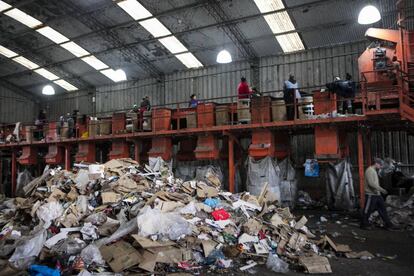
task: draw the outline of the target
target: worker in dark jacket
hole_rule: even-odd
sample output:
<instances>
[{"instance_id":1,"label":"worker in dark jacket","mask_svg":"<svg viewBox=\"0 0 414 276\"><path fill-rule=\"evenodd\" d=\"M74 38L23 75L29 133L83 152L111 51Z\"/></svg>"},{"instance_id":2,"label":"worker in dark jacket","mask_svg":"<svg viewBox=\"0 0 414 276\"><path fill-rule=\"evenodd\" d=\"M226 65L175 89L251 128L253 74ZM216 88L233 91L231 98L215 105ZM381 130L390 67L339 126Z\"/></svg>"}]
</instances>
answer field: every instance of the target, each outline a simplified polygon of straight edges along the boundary
<instances>
[{"instance_id":1,"label":"worker in dark jacket","mask_svg":"<svg viewBox=\"0 0 414 276\"><path fill-rule=\"evenodd\" d=\"M380 158L375 158L374 164L367 168L365 172L364 179L365 201L365 205L362 214L361 229L369 229L369 220L370 216L373 212L377 211L385 224L385 228L389 230L395 229L388 216L383 197L382 198L381 193L385 195L388 192L380 186L379 181L378 172L383 166L383 162Z\"/></svg>"},{"instance_id":2,"label":"worker in dark jacket","mask_svg":"<svg viewBox=\"0 0 414 276\"><path fill-rule=\"evenodd\" d=\"M145 96L142 100L140 106L140 108L144 111L150 111L151 109L151 104L148 96Z\"/></svg>"},{"instance_id":3,"label":"worker in dark jacket","mask_svg":"<svg viewBox=\"0 0 414 276\"><path fill-rule=\"evenodd\" d=\"M284 95L284 99L286 106L287 120L293 120L294 118L295 111L294 110L294 104L295 100L300 98L301 97L299 92L298 85L297 81L292 73L289 74L289 79L284 82L283 91Z\"/></svg>"},{"instance_id":4,"label":"worker in dark jacket","mask_svg":"<svg viewBox=\"0 0 414 276\"><path fill-rule=\"evenodd\" d=\"M196 108L198 106L198 102L197 97L195 94L192 94L190 97L189 107L192 108Z\"/></svg>"},{"instance_id":5,"label":"worker in dark jacket","mask_svg":"<svg viewBox=\"0 0 414 276\"><path fill-rule=\"evenodd\" d=\"M338 112L341 113L353 113L352 108L352 104L353 100L352 100L355 96L356 85L355 84L352 80L352 76L348 73L346 75L346 79L342 81L339 77L335 77L334 82L326 84L326 86L329 90L337 95L339 99L338 106Z\"/></svg>"},{"instance_id":6,"label":"worker in dark jacket","mask_svg":"<svg viewBox=\"0 0 414 276\"><path fill-rule=\"evenodd\" d=\"M241 81L238 86L237 91L238 89L238 99L249 99L252 92L249 87L249 86L245 77L241 77Z\"/></svg>"}]
</instances>

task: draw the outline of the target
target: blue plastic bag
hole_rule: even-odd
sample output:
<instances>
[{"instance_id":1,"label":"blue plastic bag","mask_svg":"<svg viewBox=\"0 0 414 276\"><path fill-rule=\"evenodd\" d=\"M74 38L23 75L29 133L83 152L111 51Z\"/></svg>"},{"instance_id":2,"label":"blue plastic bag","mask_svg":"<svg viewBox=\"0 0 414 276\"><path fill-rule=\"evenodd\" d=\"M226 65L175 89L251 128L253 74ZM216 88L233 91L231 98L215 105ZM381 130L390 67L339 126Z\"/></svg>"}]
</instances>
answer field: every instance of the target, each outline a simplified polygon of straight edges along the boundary
<instances>
[{"instance_id":1,"label":"blue plastic bag","mask_svg":"<svg viewBox=\"0 0 414 276\"><path fill-rule=\"evenodd\" d=\"M205 204L212 208L216 208L220 203L220 199L216 198L208 198L204 201L204 205Z\"/></svg>"},{"instance_id":2,"label":"blue plastic bag","mask_svg":"<svg viewBox=\"0 0 414 276\"><path fill-rule=\"evenodd\" d=\"M305 168L305 176L308 177L319 177L319 165L316 159L307 159L305 162L304 166Z\"/></svg>"},{"instance_id":3,"label":"blue plastic bag","mask_svg":"<svg viewBox=\"0 0 414 276\"><path fill-rule=\"evenodd\" d=\"M46 266L40 265L31 265L29 268L29 274L32 276L60 276L60 272L59 270L50 268Z\"/></svg>"}]
</instances>

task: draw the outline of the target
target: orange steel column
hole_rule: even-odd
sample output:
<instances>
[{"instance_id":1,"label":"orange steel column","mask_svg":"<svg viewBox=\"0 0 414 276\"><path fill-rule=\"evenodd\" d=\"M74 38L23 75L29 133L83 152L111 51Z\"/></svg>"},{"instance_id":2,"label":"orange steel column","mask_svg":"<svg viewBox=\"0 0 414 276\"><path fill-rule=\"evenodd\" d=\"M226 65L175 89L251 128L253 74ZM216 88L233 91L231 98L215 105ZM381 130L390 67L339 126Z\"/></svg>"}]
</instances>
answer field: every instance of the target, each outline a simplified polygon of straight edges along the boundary
<instances>
[{"instance_id":1,"label":"orange steel column","mask_svg":"<svg viewBox=\"0 0 414 276\"><path fill-rule=\"evenodd\" d=\"M16 150L14 149L12 150L11 171L11 182L12 188L11 186L12 197L15 197L17 180L17 157Z\"/></svg>"},{"instance_id":2,"label":"orange steel column","mask_svg":"<svg viewBox=\"0 0 414 276\"><path fill-rule=\"evenodd\" d=\"M235 177L234 158L234 139L230 134L228 141L229 155L228 153L229 169L229 191L233 193L235 192Z\"/></svg>"},{"instance_id":3,"label":"orange steel column","mask_svg":"<svg viewBox=\"0 0 414 276\"><path fill-rule=\"evenodd\" d=\"M71 146L69 145L65 145L65 170L70 171L71 169L71 155L70 157L71 151L70 153Z\"/></svg>"},{"instance_id":4,"label":"orange steel column","mask_svg":"<svg viewBox=\"0 0 414 276\"><path fill-rule=\"evenodd\" d=\"M359 176L359 180L360 200L360 205L361 209L364 208L365 201L364 184L364 165L363 146L363 140L362 131L360 130L358 130L358 160Z\"/></svg>"}]
</instances>

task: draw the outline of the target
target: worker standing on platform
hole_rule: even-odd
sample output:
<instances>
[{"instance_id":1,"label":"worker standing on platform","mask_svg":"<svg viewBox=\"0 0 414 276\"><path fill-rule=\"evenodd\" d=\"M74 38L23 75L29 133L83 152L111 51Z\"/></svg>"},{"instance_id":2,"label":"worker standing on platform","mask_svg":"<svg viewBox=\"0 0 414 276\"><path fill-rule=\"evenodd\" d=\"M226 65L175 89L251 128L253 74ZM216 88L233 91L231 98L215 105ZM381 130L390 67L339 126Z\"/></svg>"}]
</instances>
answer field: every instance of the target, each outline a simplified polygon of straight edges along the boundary
<instances>
[{"instance_id":1,"label":"worker standing on platform","mask_svg":"<svg viewBox=\"0 0 414 276\"><path fill-rule=\"evenodd\" d=\"M140 106L141 109L143 113L145 111L150 111L151 109L151 104L148 96L145 96L142 100Z\"/></svg>"},{"instance_id":2,"label":"worker standing on platform","mask_svg":"<svg viewBox=\"0 0 414 276\"><path fill-rule=\"evenodd\" d=\"M69 113L67 113L66 120L67 120L68 128L68 138L72 138L75 137L75 123L74 116Z\"/></svg>"},{"instance_id":3,"label":"worker standing on platform","mask_svg":"<svg viewBox=\"0 0 414 276\"><path fill-rule=\"evenodd\" d=\"M298 84L293 74L291 72L289 75L289 79L284 82L283 92L284 94L284 99L286 106L287 120L293 120L295 116L294 103L296 99L300 99L301 97L300 92L299 94Z\"/></svg>"},{"instance_id":4,"label":"worker standing on platform","mask_svg":"<svg viewBox=\"0 0 414 276\"><path fill-rule=\"evenodd\" d=\"M46 118L46 114L44 110L40 110L37 118L35 121L35 124L37 128L37 136L38 140L42 140L45 137L44 132L44 126L47 122Z\"/></svg>"},{"instance_id":5,"label":"worker standing on platform","mask_svg":"<svg viewBox=\"0 0 414 276\"><path fill-rule=\"evenodd\" d=\"M395 229L388 216L383 197L382 198L381 193L385 195L388 192L380 186L379 181L378 172L383 166L383 162L380 158L375 158L374 164L367 168L365 172L364 182L365 198L365 205L362 214L361 229L369 229L369 219L371 214L375 211L377 211L384 222L386 230L391 230Z\"/></svg>"},{"instance_id":6,"label":"worker standing on platform","mask_svg":"<svg viewBox=\"0 0 414 276\"><path fill-rule=\"evenodd\" d=\"M189 107L192 108L196 108L198 106L198 102L197 98L195 94L192 94L190 97Z\"/></svg>"},{"instance_id":7,"label":"worker standing on platform","mask_svg":"<svg viewBox=\"0 0 414 276\"><path fill-rule=\"evenodd\" d=\"M238 86L237 91L238 89L238 99L249 99L252 92L249 87L249 86L245 77L241 77L241 81Z\"/></svg>"}]
</instances>

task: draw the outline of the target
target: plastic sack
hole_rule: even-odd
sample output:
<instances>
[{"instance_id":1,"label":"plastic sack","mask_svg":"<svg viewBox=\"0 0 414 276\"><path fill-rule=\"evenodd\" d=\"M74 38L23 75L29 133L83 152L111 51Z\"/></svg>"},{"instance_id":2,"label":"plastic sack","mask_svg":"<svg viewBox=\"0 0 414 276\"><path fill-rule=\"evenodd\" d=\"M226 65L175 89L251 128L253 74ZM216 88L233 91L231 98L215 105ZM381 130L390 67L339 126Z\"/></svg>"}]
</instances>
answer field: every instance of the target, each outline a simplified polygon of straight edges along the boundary
<instances>
[{"instance_id":1,"label":"plastic sack","mask_svg":"<svg viewBox=\"0 0 414 276\"><path fill-rule=\"evenodd\" d=\"M46 224L45 228L48 228L52 222L54 220L62 216L63 210L63 209L60 203L56 201L52 201L41 206L37 209L36 213L39 219L40 219Z\"/></svg>"},{"instance_id":2,"label":"plastic sack","mask_svg":"<svg viewBox=\"0 0 414 276\"><path fill-rule=\"evenodd\" d=\"M95 244L90 244L82 250L80 255L85 264L89 265L93 264L100 265L104 265L105 263L105 261L103 259L99 249Z\"/></svg>"},{"instance_id":3,"label":"plastic sack","mask_svg":"<svg viewBox=\"0 0 414 276\"><path fill-rule=\"evenodd\" d=\"M33 180L33 178L30 172L26 169L24 171L19 173L17 177L16 191L16 195L19 196L23 197L24 195L23 187L24 187Z\"/></svg>"},{"instance_id":4,"label":"plastic sack","mask_svg":"<svg viewBox=\"0 0 414 276\"><path fill-rule=\"evenodd\" d=\"M305 176L308 177L319 177L319 165L316 159L306 159L304 166L305 170L304 171Z\"/></svg>"},{"instance_id":5,"label":"plastic sack","mask_svg":"<svg viewBox=\"0 0 414 276\"><path fill-rule=\"evenodd\" d=\"M217 165L206 165L208 166L203 166L197 167L196 172L196 179L200 181L203 181L211 185L216 187L220 187L223 182L223 174L221 168Z\"/></svg>"},{"instance_id":6,"label":"plastic sack","mask_svg":"<svg viewBox=\"0 0 414 276\"><path fill-rule=\"evenodd\" d=\"M153 235L162 235L167 237L171 240L175 240L179 239L183 235L188 235L192 233L191 226L188 222L179 215L175 213L163 213L157 209L152 209L148 206L143 209L141 213L137 218L137 222L139 231L139 235L146 237Z\"/></svg>"},{"instance_id":7,"label":"plastic sack","mask_svg":"<svg viewBox=\"0 0 414 276\"><path fill-rule=\"evenodd\" d=\"M354 189L353 180L350 161L344 160L339 163L335 165L333 163L329 163L329 165L326 170L326 188L327 202L329 207L338 209L347 210L353 210L356 206L356 197Z\"/></svg>"},{"instance_id":8,"label":"plastic sack","mask_svg":"<svg viewBox=\"0 0 414 276\"><path fill-rule=\"evenodd\" d=\"M32 276L60 276L60 272L59 270L50 268L46 266L40 265L31 265L29 268L29 275Z\"/></svg>"},{"instance_id":9,"label":"plastic sack","mask_svg":"<svg viewBox=\"0 0 414 276\"><path fill-rule=\"evenodd\" d=\"M264 186L268 183L268 191L272 193L275 200L280 201L281 196L280 189L280 180L279 176L280 172L276 162L269 157L264 158L260 160L254 160L251 156L248 160L247 183L248 190L252 195L259 196Z\"/></svg>"},{"instance_id":10,"label":"plastic sack","mask_svg":"<svg viewBox=\"0 0 414 276\"><path fill-rule=\"evenodd\" d=\"M19 269L24 269L28 267L36 258L40 254L47 237L47 233L44 229L43 231L39 232L31 238L27 240L20 246L16 247L15 251L11 257L10 256L9 262L15 267Z\"/></svg>"},{"instance_id":11,"label":"plastic sack","mask_svg":"<svg viewBox=\"0 0 414 276\"><path fill-rule=\"evenodd\" d=\"M289 271L289 267L288 263L287 263L281 259L275 254L269 253L268 258L266 263L266 267L277 273L286 273Z\"/></svg>"}]
</instances>

